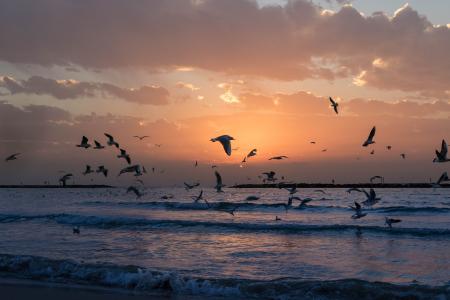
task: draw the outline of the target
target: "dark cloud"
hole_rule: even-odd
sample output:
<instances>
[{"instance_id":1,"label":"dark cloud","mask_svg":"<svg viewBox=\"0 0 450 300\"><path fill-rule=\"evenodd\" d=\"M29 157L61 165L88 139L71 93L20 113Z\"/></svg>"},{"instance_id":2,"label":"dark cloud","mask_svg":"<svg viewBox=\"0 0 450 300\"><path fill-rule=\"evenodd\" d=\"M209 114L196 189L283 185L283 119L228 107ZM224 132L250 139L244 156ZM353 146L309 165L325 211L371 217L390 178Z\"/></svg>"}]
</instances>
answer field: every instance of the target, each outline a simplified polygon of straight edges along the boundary
<instances>
[{"instance_id":1,"label":"dark cloud","mask_svg":"<svg viewBox=\"0 0 450 300\"><path fill-rule=\"evenodd\" d=\"M330 80L338 77L359 75L360 83L380 88L422 92L430 95L448 97L448 79L450 75L450 28L445 26L435 27L415 10L406 6L400 10L391 18L381 13L364 16L351 6L344 6L336 13L323 13L320 8L305 0L290 1L284 6L258 6L256 1L238 0L231 1L215 0L194 1L178 0L128 1L114 0L81 1L63 0L57 1L7 0L0 2L0 35L3 41L0 47L0 60L16 63L27 63L45 65L77 65L92 69L134 67L156 70L182 66L189 66L232 74L252 75L285 80L294 80L310 78L324 78Z\"/></svg>"},{"instance_id":2,"label":"dark cloud","mask_svg":"<svg viewBox=\"0 0 450 300\"><path fill-rule=\"evenodd\" d=\"M166 89L161 87L145 86L135 89L122 88L108 83L84 82L80 82L72 80L57 80L46 78L39 76L33 76L26 80L16 80L11 77L4 76L0 78L0 86L9 91L11 95L20 94L50 95L60 100L69 99L73 99L83 97L93 97L99 94L103 96L112 96L127 101L142 104L161 105L165 105L169 103L169 93Z\"/></svg>"}]
</instances>

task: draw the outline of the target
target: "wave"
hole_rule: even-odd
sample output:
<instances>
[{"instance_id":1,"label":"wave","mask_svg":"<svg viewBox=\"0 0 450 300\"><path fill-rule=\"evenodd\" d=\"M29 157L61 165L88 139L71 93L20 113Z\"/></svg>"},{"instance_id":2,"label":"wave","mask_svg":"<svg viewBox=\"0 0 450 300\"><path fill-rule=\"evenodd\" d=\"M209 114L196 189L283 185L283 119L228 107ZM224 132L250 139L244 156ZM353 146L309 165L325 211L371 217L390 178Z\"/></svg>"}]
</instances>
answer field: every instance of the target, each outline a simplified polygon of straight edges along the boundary
<instances>
[{"instance_id":1,"label":"wave","mask_svg":"<svg viewBox=\"0 0 450 300\"><path fill-rule=\"evenodd\" d=\"M51 220L63 225L91 227L106 229L123 228L131 230L141 230L165 227L175 227L179 228L200 227L204 229L245 231L248 232L264 232L271 231L289 234L296 234L314 232L354 232L358 233L366 232L387 234L394 235L409 235L421 237L435 236L450 237L450 229L428 228L407 228L395 227L391 228L378 226L342 224L318 225L299 224L289 223L254 223L187 220L163 219L153 219L113 216L92 216L69 214L50 214L48 215L23 216L21 215L0 215L0 223L6 223L17 222L41 219Z\"/></svg>"},{"instance_id":2,"label":"wave","mask_svg":"<svg viewBox=\"0 0 450 300\"><path fill-rule=\"evenodd\" d=\"M59 260L42 257L32 256L0 254L0 273L17 278L23 278L68 284L79 284L112 287L125 289L143 293L147 292L152 293L157 292L168 293L175 296L186 295L195 295L207 297L220 297L236 299L357 299L447 299L450 295L450 286L430 286L414 284L402 285L353 279L327 280L304 280L293 278L289 278L266 281L250 280L233 278L217 279L185 276L173 271L160 271L134 266L122 266L109 263L81 263L71 260Z\"/></svg>"},{"instance_id":3,"label":"wave","mask_svg":"<svg viewBox=\"0 0 450 300\"><path fill-rule=\"evenodd\" d=\"M258 210L285 209L285 203L273 203L269 204L265 203L255 203L223 202L218 202L210 203L210 208L206 203L180 202L149 201L147 202L119 202L97 201L85 201L78 204L87 205L112 206L146 208L160 208L170 210L194 210L227 209L239 205L239 210L247 211ZM450 208L446 207L421 207L399 206L388 206L386 207L377 207L368 209L368 211L378 213L446 213L450 212ZM306 205L304 206L293 206L289 209L309 211L310 210L327 212L331 210L348 211L352 211L348 206L324 205ZM314 202L318 200L313 200Z\"/></svg>"}]
</instances>

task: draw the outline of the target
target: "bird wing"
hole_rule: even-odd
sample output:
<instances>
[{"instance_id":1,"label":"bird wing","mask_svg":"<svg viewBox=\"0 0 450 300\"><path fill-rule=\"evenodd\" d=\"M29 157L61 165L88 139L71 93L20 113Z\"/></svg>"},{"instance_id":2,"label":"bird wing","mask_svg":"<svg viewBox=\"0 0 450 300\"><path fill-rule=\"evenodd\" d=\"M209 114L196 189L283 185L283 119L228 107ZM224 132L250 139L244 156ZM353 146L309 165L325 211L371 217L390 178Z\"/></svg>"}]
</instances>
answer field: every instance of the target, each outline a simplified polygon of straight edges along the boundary
<instances>
[{"instance_id":1,"label":"bird wing","mask_svg":"<svg viewBox=\"0 0 450 300\"><path fill-rule=\"evenodd\" d=\"M370 133L367 140L370 141L372 141L375 135L376 131L376 127L374 126L370 132Z\"/></svg>"},{"instance_id":2,"label":"bird wing","mask_svg":"<svg viewBox=\"0 0 450 300\"><path fill-rule=\"evenodd\" d=\"M231 144L230 140L226 139L221 139L220 142L222 145L227 155L230 156L231 154L232 149L231 148Z\"/></svg>"},{"instance_id":3,"label":"bird wing","mask_svg":"<svg viewBox=\"0 0 450 300\"><path fill-rule=\"evenodd\" d=\"M219 172L215 171L216 181L217 185L220 186L222 185L222 178Z\"/></svg>"},{"instance_id":4,"label":"bird wing","mask_svg":"<svg viewBox=\"0 0 450 300\"><path fill-rule=\"evenodd\" d=\"M329 96L329 100L334 107L336 104L336 102L330 97Z\"/></svg>"},{"instance_id":5,"label":"bird wing","mask_svg":"<svg viewBox=\"0 0 450 300\"><path fill-rule=\"evenodd\" d=\"M104 134L111 142L114 141L113 135L112 137L110 134L104 133Z\"/></svg>"},{"instance_id":6,"label":"bird wing","mask_svg":"<svg viewBox=\"0 0 450 300\"><path fill-rule=\"evenodd\" d=\"M122 155L126 155L126 150L122 149L120 149L121 156Z\"/></svg>"},{"instance_id":7,"label":"bird wing","mask_svg":"<svg viewBox=\"0 0 450 300\"><path fill-rule=\"evenodd\" d=\"M444 158L446 157L448 152L448 148L447 144L445 140L442 140L441 150L441 154L443 157Z\"/></svg>"},{"instance_id":8,"label":"bird wing","mask_svg":"<svg viewBox=\"0 0 450 300\"><path fill-rule=\"evenodd\" d=\"M128 154L125 158L128 164L131 164L131 159L129 155Z\"/></svg>"},{"instance_id":9,"label":"bird wing","mask_svg":"<svg viewBox=\"0 0 450 300\"><path fill-rule=\"evenodd\" d=\"M370 195L374 200L376 198L376 194L374 190L371 188L370 191Z\"/></svg>"},{"instance_id":10,"label":"bird wing","mask_svg":"<svg viewBox=\"0 0 450 300\"><path fill-rule=\"evenodd\" d=\"M97 147L101 147L101 145L98 141L94 140L94 142L96 146Z\"/></svg>"},{"instance_id":11,"label":"bird wing","mask_svg":"<svg viewBox=\"0 0 450 300\"><path fill-rule=\"evenodd\" d=\"M85 136L83 136L82 139L81 144L87 144L88 142L88 138Z\"/></svg>"},{"instance_id":12,"label":"bird wing","mask_svg":"<svg viewBox=\"0 0 450 300\"><path fill-rule=\"evenodd\" d=\"M448 180L448 177L447 172L444 172L440 177L437 182L437 184L439 184L444 181Z\"/></svg>"}]
</instances>

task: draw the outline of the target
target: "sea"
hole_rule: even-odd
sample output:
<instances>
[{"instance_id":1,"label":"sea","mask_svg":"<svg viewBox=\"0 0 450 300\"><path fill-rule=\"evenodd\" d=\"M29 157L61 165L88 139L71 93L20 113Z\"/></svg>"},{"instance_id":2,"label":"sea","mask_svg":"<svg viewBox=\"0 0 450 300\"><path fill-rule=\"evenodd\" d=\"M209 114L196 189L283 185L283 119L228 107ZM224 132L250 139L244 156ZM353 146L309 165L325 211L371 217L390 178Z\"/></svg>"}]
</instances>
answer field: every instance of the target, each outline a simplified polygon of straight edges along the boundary
<instances>
[{"instance_id":1,"label":"sea","mask_svg":"<svg viewBox=\"0 0 450 300\"><path fill-rule=\"evenodd\" d=\"M180 298L187 295L203 298L216 297L222 299L402 299L450 299L450 189L379 188L375 191L381 200L372 207L363 209L367 216L352 220L353 211L349 206L365 200L365 194L357 192L348 193L344 188L312 189L299 189L295 196L313 199L299 208L299 201L294 200L291 207L286 206L289 194L286 189L270 188L237 189L225 188L223 194L211 189L203 189L203 199L196 204L193 199L200 193L200 187L189 190L181 188L140 188L145 194L139 198L122 187L89 189L83 188L0 188L0 277L23 278L52 283L76 284L117 288L140 293L155 292ZM385 224L385 217L400 219L391 228ZM258 200L247 201L247 196L258 196ZM80 234L73 233L74 227L79 227Z\"/></svg>"}]
</instances>

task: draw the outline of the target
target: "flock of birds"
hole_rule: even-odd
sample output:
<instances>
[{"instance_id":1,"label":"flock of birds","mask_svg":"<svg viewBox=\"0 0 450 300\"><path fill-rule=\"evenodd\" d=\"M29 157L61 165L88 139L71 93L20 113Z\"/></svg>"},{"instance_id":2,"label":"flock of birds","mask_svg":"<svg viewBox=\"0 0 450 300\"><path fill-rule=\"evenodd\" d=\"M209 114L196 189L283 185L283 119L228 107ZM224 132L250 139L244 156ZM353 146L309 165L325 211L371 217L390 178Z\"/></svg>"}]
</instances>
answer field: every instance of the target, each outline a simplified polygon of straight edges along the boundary
<instances>
[{"instance_id":1,"label":"flock of birds","mask_svg":"<svg viewBox=\"0 0 450 300\"><path fill-rule=\"evenodd\" d=\"M121 148L119 144L112 135L105 133L107 139L106 144L120 150L116 157L124 160L128 165L122 168L117 176L127 173L132 173L136 178L147 172L144 166L137 164L132 164L132 160L130 155L125 149ZM359 219L365 217L367 214L363 207L371 207L381 201L372 187L369 191L356 188L351 188L346 192L350 193L354 191L362 193L366 196L366 199L360 203L355 200L354 205L349 206L354 212L351 219ZM287 204L283 204L286 210L292 207L294 200L300 202L299 208L305 207L313 199L309 198L303 199L295 195L298 191L296 185L291 183L279 182L277 186L287 190L289 193ZM222 135L209 140L212 142L219 142L228 156L231 156L233 150L231 143L235 139L229 135ZM193 201L197 203L202 200L205 202L208 208L216 209L234 215L239 206L239 203L230 208L217 208L205 199L202 191L196 196L192 196ZM432 162L439 163L449 162L448 153L448 147L446 141L442 139L441 149L435 151L435 157ZM80 143L75 146L86 149L91 148L99 150L106 148L99 142L94 139L94 145L90 145L88 137L83 136ZM87 175L93 173L101 173L107 178L109 171L104 165L99 165L95 171L90 165L86 165L83 175ZM362 143L362 147L368 147L375 143L376 126L374 126L371 130L366 140ZM259 176L265 184L267 182L273 183L277 182L276 173L272 171L261 173L265 177ZM221 174L215 169L216 184L214 187L217 193L223 192L224 185ZM439 187L442 182L450 181L447 172L444 172L435 183L431 184L434 188ZM145 194L136 186L132 185L127 188L127 193L133 192L138 199ZM58 179L62 186L66 186L66 182L74 176L72 173L66 173ZM251 158L257 155L257 149L253 149L241 160L241 166ZM339 114L339 103L334 100L330 97L331 106L335 113ZM395 223L401 222L402 220L386 217L385 224L390 227ZM184 182L184 188L189 191L201 185L198 182L191 184ZM5 158L6 162L17 160L20 153L15 153ZM282 160L289 158L284 155L270 157L269 160ZM251 195L244 200L249 201L255 201L259 199L259 196ZM370 178L371 184L375 179L379 179L384 183L384 177L376 175ZM150 136L133 136L141 141ZM174 195L164 195L161 199L171 199ZM76 226L73 233L79 233L80 229ZM406 154L401 152L400 156L406 160ZM390 151L393 147L389 145L385 148ZM276 216L275 221L281 221L280 217ZM136 179L136 182L143 184L142 180ZM194 167L198 167L198 161L195 161ZM315 191L325 193L322 189ZM161 144L155 144L156 147L161 147ZM374 155L374 149L369 153ZM315 144L315 141L311 141L310 144ZM323 153L328 149L322 149ZM212 169L218 166L212 165ZM153 173L156 168L152 168ZM284 180L283 176L280 180Z\"/></svg>"}]
</instances>

